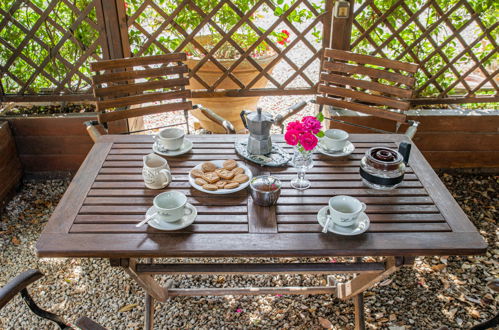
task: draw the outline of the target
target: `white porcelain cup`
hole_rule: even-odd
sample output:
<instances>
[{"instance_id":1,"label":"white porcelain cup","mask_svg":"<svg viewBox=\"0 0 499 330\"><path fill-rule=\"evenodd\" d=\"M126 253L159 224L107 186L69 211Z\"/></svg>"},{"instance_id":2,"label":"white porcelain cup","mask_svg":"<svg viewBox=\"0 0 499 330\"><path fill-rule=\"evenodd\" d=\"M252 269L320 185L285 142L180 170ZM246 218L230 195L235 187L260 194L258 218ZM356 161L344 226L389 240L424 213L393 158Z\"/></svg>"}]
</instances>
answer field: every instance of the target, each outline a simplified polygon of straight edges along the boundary
<instances>
[{"instance_id":1,"label":"white porcelain cup","mask_svg":"<svg viewBox=\"0 0 499 330\"><path fill-rule=\"evenodd\" d=\"M348 140L349 135L346 131L338 129L329 129L324 132L324 136L321 141L324 147L329 150L334 151L338 151L343 150Z\"/></svg>"},{"instance_id":2,"label":"white porcelain cup","mask_svg":"<svg viewBox=\"0 0 499 330\"><path fill-rule=\"evenodd\" d=\"M172 181L172 177L169 165L165 159L153 153L143 156L143 163L142 176L146 187L150 189L162 189L169 185Z\"/></svg>"},{"instance_id":3,"label":"white porcelain cup","mask_svg":"<svg viewBox=\"0 0 499 330\"><path fill-rule=\"evenodd\" d=\"M153 199L153 204L158 214L157 220L167 222L175 222L181 219L185 215L189 215L193 212L191 209L186 207L187 201L187 197L183 194L177 191L168 191L170 192L165 192L158 195Z\"/></svg>"},{"instance_id":4,"label":"white porcelain cup","mask_svg":"<svg viewBox=\"0 0 499 330\"><path fill-rule=\"evenodd\" d=\"M169 150L178 150L182 146L184 139L185 134L184 130L177 128L165 128L155 135L154 138L164 149Z\"/></svg>"},{"instance_id":5,"label":"white porcelain cup","mask_svg":"<svg viewBox=\"0 0 499 330\"><path fill-rule=\"evenodd\" d=\"M355 198L350 196L339 195L331 198L328 203L331 214L331 221L336 224L340 226L350 226L356 222L358 217L360 213L365 211L366 205Z\"/></svg>"}]
</instances>

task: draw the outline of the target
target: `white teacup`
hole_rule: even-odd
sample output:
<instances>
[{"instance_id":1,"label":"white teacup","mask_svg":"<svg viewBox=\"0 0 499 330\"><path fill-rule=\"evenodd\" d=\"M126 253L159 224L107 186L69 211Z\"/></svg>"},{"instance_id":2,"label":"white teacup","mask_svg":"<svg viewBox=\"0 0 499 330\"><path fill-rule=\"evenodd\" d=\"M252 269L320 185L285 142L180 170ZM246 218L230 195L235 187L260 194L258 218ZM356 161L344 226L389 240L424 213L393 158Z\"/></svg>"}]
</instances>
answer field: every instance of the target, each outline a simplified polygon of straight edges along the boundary
<instances>
[{"instance_id":1,"label":"white teacup","mask_svg":"<svg viewBox=\"0 0 499 330\"><path fill-rule=\"evenodd\" d=\"M366 205L355 198L350 196L339 195L339 196L332 197L329 201L329 207L331 214L331 221L336 224L340 226L350 226L356 222L358 217L360 213L365 211Z\"/></svg>"},{"instance_id":2,"label":"white teacup","mask_svg":"<svg viewBox=\"0 0 499 330\"><path fill-rule=\"evenodd\" d=\"M187 197L183 194L177 191L168 191L170 192L165 192L158 195L153 199L153 204L158 214L157 219L160 221L171 222L175 222L181 219L184 215L188 215L192 213L191 209L186 207L187 201Z\"/></svg>"},{"instance_id":3,"label":"white teacup","mask_svg":"<svg viewBox=\"0 0 499 330\"><path fill-rule=\"evenodd\" d=\"M169 150L178 150L182 146L184 139L185 134L183 129L175 128L166 128L161 130L158 134L154 136L155 141L157 141L164 149Z\"/></svg>"},{"instance_id":4,"label":"white teacup","mask_svg":"<svg viewBox=\"0 0 499 330\"><path fill-rule=\"evenodd\" d=\"M321 141L324 147L329 150L334 151L338 151L343 150L348 140L349 135L346 131L338 129L329 129L324 132L324 136Z\"/></svg>"}]
</instances>

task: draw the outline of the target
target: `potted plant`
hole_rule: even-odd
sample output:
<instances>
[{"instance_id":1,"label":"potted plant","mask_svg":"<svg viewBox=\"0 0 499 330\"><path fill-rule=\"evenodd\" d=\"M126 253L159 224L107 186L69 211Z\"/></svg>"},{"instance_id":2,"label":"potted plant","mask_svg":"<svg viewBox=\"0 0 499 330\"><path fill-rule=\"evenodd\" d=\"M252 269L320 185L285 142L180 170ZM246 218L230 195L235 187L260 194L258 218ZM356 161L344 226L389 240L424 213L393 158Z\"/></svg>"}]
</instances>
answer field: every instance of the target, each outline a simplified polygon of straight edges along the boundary
<instances>
[{"instance_id":1,"label":"potted plant","mask_svg":"<svg viewBox=\"0 0 499 330\"><path fill-rule=\"evenodd\" d=\"M219 1L215 0L194 0L186 4L181 0L157 0L161 8L171 16L175 12L174 23L168 25L156 38L165 48L174 51L184 51L188 53L188 67L211 88L223 74L223 70L206 56L211 54L224 68L229 68L241 57L242 53L249 52L249 56L262 68L267 68L277 56L276 47L270 46L266 40L258 41L261 35L254 29L264 32L268 32L268 39L278 47L282 48L288 45L290 38L290 33L281 27L269 32L262 25L260 18L271 16L277 17L283 15L291 6L283 0L272 0L276 10L271 11L268 6L261 6L249 16L247 21L241 23L243 17L258 4L258 0L235 0L231 1L232 6L225 4L220 6ZM193 102L198 103L212 110L224 118L232 122L237 131L244 129L238 114L244 109L255 110L259 97L215 97L213 98L194 98ZM244 59L230 72L245 85L251 82L261 72L249 60ZM296 9L287 14L287 19L293 22L301 22L312 17L312 13L306 9ZM211 131L218 132L223 130L199 112L193 111L194 115L200 120L203 127ZM242 88L229 77L225 77L215 88L216 90L237 89ZM151 12L152 16L145 17L151 25L161 26L166 16L155 16L157 12ZM193 76L189 88L193 90L204 90L206 87ZM267 85L268 79L264 76L250 88L263 88ZM131 29L130 34L132 44L135 34L139 40L141 32ZM206 17L218 8L208 24L204 23ZM151 55L157 53L153 46L143 54ZM194 41L185 42L186 36L195 34ZM135 0L126 0L135 7L140 4ZM232 41L223 41L224 36L229 34ZM128 5L129 14L133 13L134 8ZM268 68L268 73L272 73L272 68ZM184 6L179 10L179 6Z\"/></svg>"}]
</instances>

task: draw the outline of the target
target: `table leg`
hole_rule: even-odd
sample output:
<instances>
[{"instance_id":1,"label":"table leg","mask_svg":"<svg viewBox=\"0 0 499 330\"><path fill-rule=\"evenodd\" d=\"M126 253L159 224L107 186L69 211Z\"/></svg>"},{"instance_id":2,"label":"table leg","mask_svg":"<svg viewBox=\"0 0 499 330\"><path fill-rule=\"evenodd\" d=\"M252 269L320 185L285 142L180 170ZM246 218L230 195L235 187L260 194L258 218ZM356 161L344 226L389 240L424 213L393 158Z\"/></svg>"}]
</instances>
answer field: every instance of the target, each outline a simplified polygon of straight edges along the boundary
<instances>
[{"instance_id":1,"label":"table leg","mask_svg":"<svg viewBox=\"0 0 499 330\"><path fill-rule=\"evenodd\" d=\"M355 329L358 330L365 330L365 326L364 307L364 300L363 293L360 293L353 297L354 302L355 320Z\"/></svg>"},{"instance_id":2,"label":"table leg","mask_svg":"<svg viewBox=\"0 0 499 330\"><path fill-rule=\"evenodd\" d=\"M154 326L154 298L146 292L145 295L145 325L144 329L147 330L152 330Z\"/></svg>"}]
</instances>

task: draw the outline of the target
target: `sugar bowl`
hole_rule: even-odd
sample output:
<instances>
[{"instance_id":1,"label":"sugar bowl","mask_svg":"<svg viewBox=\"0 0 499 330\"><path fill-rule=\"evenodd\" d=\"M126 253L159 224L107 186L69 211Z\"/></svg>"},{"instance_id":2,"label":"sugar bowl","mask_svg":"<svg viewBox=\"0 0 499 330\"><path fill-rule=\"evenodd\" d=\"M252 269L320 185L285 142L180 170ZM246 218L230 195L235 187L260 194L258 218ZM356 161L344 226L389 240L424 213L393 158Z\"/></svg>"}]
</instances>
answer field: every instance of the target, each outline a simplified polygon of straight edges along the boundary
<instances>
[{"instance_id":1,"label":"sugar bowl","mask_svg":"<svg viewBox=\"0 0 499 330\"><path fill-rule=\"evenodd\" d=\"M275 177L267 175L261 175L253 178L250 182L250 193L253 200L255 204L262 206L270 206L276 204L281 192L281 181Z\"/></svg>"}]
</instances>

